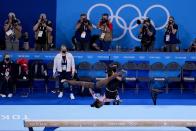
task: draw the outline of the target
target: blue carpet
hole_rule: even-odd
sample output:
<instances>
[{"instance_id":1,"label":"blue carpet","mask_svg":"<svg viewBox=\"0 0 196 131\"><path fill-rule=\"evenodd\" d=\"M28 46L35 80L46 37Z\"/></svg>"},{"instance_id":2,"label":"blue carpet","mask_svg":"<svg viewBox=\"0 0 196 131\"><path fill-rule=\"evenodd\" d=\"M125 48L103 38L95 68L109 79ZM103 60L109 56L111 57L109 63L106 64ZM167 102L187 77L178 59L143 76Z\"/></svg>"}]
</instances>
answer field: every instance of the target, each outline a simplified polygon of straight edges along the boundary
<instances>
[{"instance_id":1,"label":"blue carpet","mask_svg":"<svg viewBox=\"0 0 196 131\"><path fill-rule=\"evenodd\" d=\"M56 98L58 94L54 94L50 92L46 93L42 93L45 92L40 90L35 90L34 92L30 94L27 98L21 97L21 92L17 90L17 94L15 94L13 98L0 98L0 105L90 105L93 101L92 97L90 96L82 96L78 93L76 93L76 99L74 100L70 100L69 95L69 93L66 93L66 90L64 95L62 99ZM183 94L180 93L180 90L176 89L172 89L174 90L170 90L168 94L164 93L160 94L158 98L157 104L162 105L196 105L196 94L191 90L184 90ZM152 105L152 101L148 90L139 90L138 94L135 93L135 90L131 89L127 89L123 92L119 91L120 92L120 96L122 100L122 105Z\"/></svg>"}]
</instances>

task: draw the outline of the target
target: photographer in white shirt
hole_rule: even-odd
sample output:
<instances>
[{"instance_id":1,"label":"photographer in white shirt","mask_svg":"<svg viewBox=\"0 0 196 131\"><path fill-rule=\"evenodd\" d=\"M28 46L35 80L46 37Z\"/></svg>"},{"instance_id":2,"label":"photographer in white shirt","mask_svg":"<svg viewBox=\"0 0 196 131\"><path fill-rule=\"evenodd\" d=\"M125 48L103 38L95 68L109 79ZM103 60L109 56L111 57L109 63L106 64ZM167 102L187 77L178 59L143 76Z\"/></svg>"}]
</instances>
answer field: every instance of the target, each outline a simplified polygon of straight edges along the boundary
<instances>
[{"instance_id":1,"label":"photographer in white shirt","mask_svg":"<svg viewBox=\"0 0 196 131\"><path fill-rule=\"evenodd\" d=\"M21 38L21 34L22 28L20 20L16 17L15 13L11 12L8 15L8 19L6 20L4 24L5 38L6 50L17 50L15 51L19 50L19 39Z\"/></svg>"},{"instance_id":2,"label":"photographer in white shirt","mask_svg":"<svg viewBox=\"0 0 196 131\"><path fill-rule=\"evenodd\" d=\"M57 54L54 59L53 74L54 77L59 77L59 88L60 92L58 96L60 98L64 97L63 96L63 91L64 87L69 87L70 89L70 97L71 99L75 99L74 95L72 91L72 87L70 85L61 83L61 80L64 79L70 80L74 77L75 69L75 64L73 55L67 51L67 49L65 45L63 45L62 44L60 53Z\"/></svg>"}]
</instances>

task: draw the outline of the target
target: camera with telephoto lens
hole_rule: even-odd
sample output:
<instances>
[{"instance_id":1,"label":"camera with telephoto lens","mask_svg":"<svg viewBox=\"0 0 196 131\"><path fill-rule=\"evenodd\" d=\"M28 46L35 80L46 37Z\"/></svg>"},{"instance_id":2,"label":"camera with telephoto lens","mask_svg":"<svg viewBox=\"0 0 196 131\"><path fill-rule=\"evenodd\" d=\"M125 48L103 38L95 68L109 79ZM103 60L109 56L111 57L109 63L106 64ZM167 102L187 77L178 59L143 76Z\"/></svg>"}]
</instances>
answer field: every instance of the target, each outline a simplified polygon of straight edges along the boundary
<instances>
[{"instance_id":1,"label":"camera with telephoto lens","mask_svg":"<svg viewBox=\"0 0 196 131\"><path fill-rule=\"evenodd\" d=\"M149 18L143 19L139 20L141 19L137 20L137 24L140 25L142 25L142 28L140 33L138 37L140 39L142 39L144 34L146 33L148 28L149 28L147 24L146 25L147 22L150 23L150 19Z\"/></svg>"},{"instance_id":2,"label":"camera with telephoto lens","mask_svg":"<svg viewBox=\"0 0 196 131\"><path fill-rule=\"evenodd\" d=\"M173 24L173 20L170 20L168 24L170 25Z\"/></svg>"},{"instance_id":3,"label":"camera with telephoto lens","mask_svg":"<svg viewBox=\"0 0 196 131\"><path fill-rule=\"evenodd\" d=\"M12 24L15 25L19 22L17 20L13 15L12 17Z\"/></svg>"},{"instance_id":4,"label":"camera with telephoto lens","mask_svg":"<svg viewBox=\"0 0 196 131\"><path fill-rule=\"evenodd\" d=\"M143 26L146 25L147 27L146 23L148 22L149 24L151 20L148 18L144 19L140 19L142 20L138 19L137 22L137 24L140 25L142 24Z\"/></svg>"},{"instance_id":5,"label":"camera with telephoto lens","mask_svg":"<svg viewBox=\"0 0 196 131\"><path fill-rule=\"evenodd\" d=\"M88 20L85 18L81 19L83 20L83 24L88 24Z\"/></svg>"},{"instance_id":6,"label":"camera with telephoto lens","mask_svg":"<svg viewBox=\"0 0 196 131\"><path fill-rule=\"evenodd\" d=\"M171 19L168 23L167 31L170 31L171 32L173 24L173 21Z\"/></svg>"},{"instance_id":7,"label":"camera with telephoto lens","mask_svg":"<svg viewBox=\"0 0 196 131\"><path fill-rule=\"evenodd\" d=\"M107 24L108 22L108 20L106 19L102 19L101 22L103 24Z\"/></svg>"},{"instance_id":8,"label":"camera with telephoto lens","mask_svg":"<svg viewBox=\"0 0 196 131\"><path fill-rule=\"evenodd\" d=\"M145 23L149 22L150 24L150 19L149 18L145 19L137 20L137 24L140 25L142 24L142 33L147 32L145 31L149 28L147 24Z\"/></svg>"},{"instance_id":9,"label":"camera with telephoto lens","mask_svg":"<svg viewBox=\"0 0 196 131\"><path fill-rule=\"evenodd\" d=\"M41 18L41 23L44 23L45 21L43 15Z\"/></svg>"}]
</instances>

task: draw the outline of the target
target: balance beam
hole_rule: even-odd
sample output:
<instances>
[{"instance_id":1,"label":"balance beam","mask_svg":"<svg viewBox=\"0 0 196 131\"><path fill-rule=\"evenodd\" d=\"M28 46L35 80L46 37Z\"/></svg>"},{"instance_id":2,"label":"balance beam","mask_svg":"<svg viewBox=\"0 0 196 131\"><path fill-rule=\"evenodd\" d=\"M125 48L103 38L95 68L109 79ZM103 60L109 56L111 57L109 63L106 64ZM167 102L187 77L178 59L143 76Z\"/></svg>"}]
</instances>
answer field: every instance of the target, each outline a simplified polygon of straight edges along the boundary
<instances>
[{"instance_id":1,"label":"balance beam","mask_svg":"<svg viewBox=\"0 0 196 131\"><path fill-rule=\"evenodd\" d=\"M186 127L190 129L192 130L190 131L196 131L195 129L196 125L196 120L169 120L155 120L157 119L149 120L137 120L128 119L124 120L118 119L120 120L25 120L24 123L24 127L30 128L29 129L29 131L33 131L33 127L45 127L45 130L43 131L47 131L46 127L47 128L51 128L50 131L53 127L55 129L61 127Z\"/></svg>"}]
</instances>

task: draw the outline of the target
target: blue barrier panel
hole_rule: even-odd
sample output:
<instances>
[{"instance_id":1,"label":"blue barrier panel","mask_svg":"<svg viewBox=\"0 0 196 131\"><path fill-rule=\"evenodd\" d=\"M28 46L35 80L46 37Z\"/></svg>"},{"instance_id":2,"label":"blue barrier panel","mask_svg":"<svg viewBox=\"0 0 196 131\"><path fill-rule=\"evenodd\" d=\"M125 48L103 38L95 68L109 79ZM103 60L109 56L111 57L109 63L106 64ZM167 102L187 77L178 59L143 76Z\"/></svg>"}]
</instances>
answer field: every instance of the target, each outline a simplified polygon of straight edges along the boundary
<instances>
[{"instance_id":1,"label":"blue barrier panel","mask_svg":"<svg viewBox=\"0 0 196 131\"><path fill-rule=\"evenodd\" d=\"M78 64L78 63L86 61L86 62L95 63L99 61L108 61L110 60L119 62L122 64L123 64L129 61L139 62L140 61L149 61L150 63L151 64L157 62L161 62L165 64L169 63L170 62L176 62L180 64L181 65L183 65L185 61L196 61L196 58L195 53L181 53L183 52L177 53L165 53L161 52L143 53L127 52L125 53L109 52L111 53L105 52L71 52L73 55L75 59L75 63ZM48 61L53 60L55 56L58 52L54 51L53 52L49 51L51 52L7 52L11 54L13 60L15 60L22 57L24 58L31 59L42 59ZM2 57L5 52L0 52L0 59L2 59Z\"/></svg>"},{"instance_id":2,"label":"blue barrier panel","mask_svg":"<svg viewBox=\"0 0 196 131\"><path fill-rule=\"evenodd\" d=\"M156 27L157 32L155 46L156 48L160 48L163 44L164 25L166 25L167 19L170 15L174 16L177 24L179 25L179 36L182 42L182 48L187 48L190 44L196 34L195 30L196 26L195 22L196 20L195 14L196 10L195 6L196 2L195 0L189 0L187 3L187 0L146 0L148 1L140 0L133 0L129 1L125 0L94 0L88 1L82 0L84 1L78 0L57 0L57 31L56 33L57 37L57 41L58 47L62 43L71 43L71 39L74 34L75 26L76 23L79 18L81 13L87 13L89 18L95 26L97 24L101 16L103 13L107 13L112 17L110 17L113 22L114 27L113 38L114 38L113 45L114 46L118 44L125 48L132 48L136 46L140 45L137 38L139 29L136 24L137 19L146 17L150 17L152 21ZM93 34L99 33L98 29L94 29ZM68 46L71 47L71 45Z\"/></svg>"}]
</instances>

